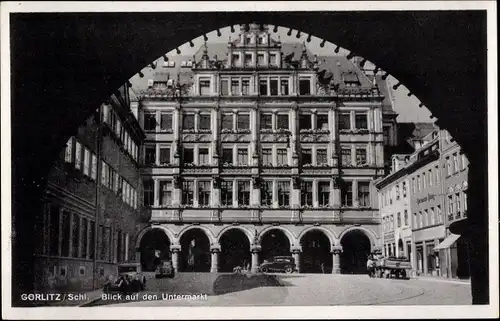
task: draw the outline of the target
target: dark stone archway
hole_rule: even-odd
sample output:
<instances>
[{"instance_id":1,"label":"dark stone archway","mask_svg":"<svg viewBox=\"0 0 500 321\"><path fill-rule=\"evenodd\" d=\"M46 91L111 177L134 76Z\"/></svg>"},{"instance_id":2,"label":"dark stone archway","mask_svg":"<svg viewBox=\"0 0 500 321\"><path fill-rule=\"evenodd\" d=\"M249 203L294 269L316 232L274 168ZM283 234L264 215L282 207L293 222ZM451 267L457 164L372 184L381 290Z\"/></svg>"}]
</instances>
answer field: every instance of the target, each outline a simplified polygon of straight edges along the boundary
<instances>
[{"instance_id":1,"label":"dark stone archway","mask_svg":"<svg viewBox=\"0 0 500 321\"><path fill-rule=\"evenodd\" d=\"M210 272L211 259L210 250L210 242L208 237L202 229L195 228L187 231L181 236L180 241L181 249L179 263L179 272Z\"/></svg>"},{"instance_id":2,"label":"dark stone archway","mask_svg":"<svg viewBox=\"0 0 500 321\"><path fill-rule=\"evenodd\" d=\"M353 230L346 233L341 239L341 243L343 251L340 257L340 268L342 274L363 274L367 273L366 266L367 259L371 251L371 245L370 240L364 232L360 230Z\"/></svg>"},{"instance_id":3,"label":"dark stone archway","mask_svg":"<svg viewBox=\"0 0 500 321\"><path fill-rule=\"evenodd\" d=\"M79 124L92 114L97 106L128 79L151 61L181 44L205 32L229 25L248 22L269 23L307 32L348 49L360 56L365 57L393 75L424 103L439 120L438 125L448 130L461 146L470 161L469 177L470 193L468 208L470 213L465 223L452 228L454 233L470 239L471 277L473 303L489 303L488 242L487 162L486 45L486 11L462 10L458 11L386 12L244 12L219 12L191 13L175 12L153 13L68 13L10 14L11 67L12 153L13 255L12 264L14 291L12 296L14 304L20 304L19 295L33 289L33 223L40 218L40 202L50 167L69 137L75 133Z\"/></svg>"},{"instance_id":4,"label":"dark stone archway","mask_svg":"<svg viewBox=\"0 0 500 321\"><path fill-rule=\"evenodd\" d=\"M145 233L140 242L140 261L143 271L154 271L157 265L163 260L169 260L171 256L170 251L170 245L171 243L167 235L162 230L158 229L151 229Z\"/></svg>"},{"instance_id":5,"label":"dark stone archway","mask_svg":"<svg viewBox=\"0 0 500 321\"><path fill-rule=\"evenodd\" d=\"M219 258L219 272L232 272L235 266L241 266L243 269L251 264L250 242L246 234L242 231L238 229L231 229L223 233L220 239L220 244L221 250Z\"/></svg>"},{"instance_id":6,"label":"dark stone archway","mask_svg":"<svg viewBox=\"0 0 500 321\"><path fill-rule=\"evenodd\" d=\"M313 230L308 232L301 238L300 243L302 248L302 252L300 255L300 273L331 273L333 264L330 241L323 231Z\"/></svg>"},{"instance_id":7,"label":"dark stone archway","mask_svg":"<svg viewBox=\"0 0 500 321\"><path fill-rule=\"evenodd\" d=\"M260 260L261 264L265 260L270 260L276 256L291 256L290 247L290 242L286 234L282 230L278 229L270 229L262 236L261 241L261 247Z\"/></svg>"}]
</instances>

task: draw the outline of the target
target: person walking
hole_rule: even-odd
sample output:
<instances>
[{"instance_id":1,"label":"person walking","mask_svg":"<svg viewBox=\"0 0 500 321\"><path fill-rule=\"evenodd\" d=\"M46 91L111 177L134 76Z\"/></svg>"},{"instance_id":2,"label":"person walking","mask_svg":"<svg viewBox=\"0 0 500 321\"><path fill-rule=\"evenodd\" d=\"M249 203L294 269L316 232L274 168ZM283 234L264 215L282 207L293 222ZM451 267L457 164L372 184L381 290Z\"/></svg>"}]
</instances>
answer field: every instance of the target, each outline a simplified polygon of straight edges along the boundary
<instances>
[{"instance_id":1,"label":"person walking","mask_svg":"<svg viewBox=\"0 0 500 321\"><path fill-rule=\"evenodd\" d=\"M375 262L373 256L371 254L368 256L367 263L367 267L368 275L371 277L373 277L374 265Z\"/></svg>"}]
</instances>

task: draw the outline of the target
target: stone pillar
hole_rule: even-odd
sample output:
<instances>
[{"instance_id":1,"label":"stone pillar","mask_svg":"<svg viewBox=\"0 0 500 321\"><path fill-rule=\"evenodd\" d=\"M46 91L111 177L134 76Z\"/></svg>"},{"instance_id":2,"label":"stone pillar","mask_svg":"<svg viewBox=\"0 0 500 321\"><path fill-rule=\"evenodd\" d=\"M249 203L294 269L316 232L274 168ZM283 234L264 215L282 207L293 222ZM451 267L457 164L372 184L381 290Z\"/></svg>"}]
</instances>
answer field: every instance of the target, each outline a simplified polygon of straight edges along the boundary
<instances>
[{"instance_id":1,"label":"stone pillar","mask_svg":"<svg viewBox=\"0 0 500 321\"><path fill-rule=\"evenodd\" d=\"M181 249L180 245L172 245L170 248L172 260L172 264L175 272L177 273L179 270L179 263L178 256Z\"/></svg>"},{"instance_id":2,"label":"stone pillar","mask_svg":"<svg viewBox=\"0 0 500 321\"><path fill-rule=\"evenodd\" d=\"M210 249L211 253L211 268L210 272L213 273L217 273L218 271L218 255L220 251L220 247L216 246L214 246Z\"/></svg>"},{"instance_id":3,"label":"stone pillar","mask_svg":"<svg viewBox=\"0 0 500 321\"><path fill-rule=\"evenodd\" d=\"M256 273L258 272L259 260L259 253L261 249L260 245L253 245L251 248L251 256L252 254L251 263L251 271L252 273Z\"/></svg>"},{"instance_id":4,"label":"stone pillar","mask_svg":"<svg viewBox=\"0 0 500 321\"><path fill-rule=\"evenodd\" d=\"M358 206L359 208L358 190L358 182L357 180L353 180L352 183L352 191L353 207L357 208Z\"/></svg>"},{"instance_id":5,"label":"stone pillar","mask_svg":"<svg viewBox=\"0 0 500 321\"><path fill-rule=\"evenodd\" d=\"M296 246L291 249L292 255L294 259L295 263L295 269L297 273L300 273L300 256L301 250L302 252L301 246Z\"/></svg>"},{"instance_id":6,"label":"stone pillar","mask_svg":"<svg viewBox=\"0 0 500 321\"><path fill-rule=\"evenodd\" d=\"M332 249L331 254L332 252L332 274L339 274L341 273L340 268L340 255L342 252L342 246L334 246Z\"/></svg>"},{"instance_id":7,"label":"stone pillar","mask_svg":"<svg viewBox=\"0 0 500 321\"><path fill-rule=\"evenodd\" d=\"M414 275L415 276L418 269L417 262L417 254L415 242L414 243L412 239L411 246L411 259L410 257L411 262L412 272Z\"/></svg>"},{"instance_id":8,"label":"stone pillar","mask_svg":"<svg viewBox=\"0 0 500 321\"><path fill-rule=\"evenodd\" d=\"M159 202L160 186L159 181L158 179L154 179L154 206L157 207L159 206Z\"/></svg>"},{"instance_id":9,"label":"stone pillar","mask_svg":"<svg viewBox=\"0 0 500 321\"><path fill-rule=\"evenodd\" d=\"M423 241L422 246L422 253L423 259L422 257L423 266L422 270L424 275L427 275L428 273L428 269L427 254L426 243L427 242Z\"/></svg>"}]
</instances>

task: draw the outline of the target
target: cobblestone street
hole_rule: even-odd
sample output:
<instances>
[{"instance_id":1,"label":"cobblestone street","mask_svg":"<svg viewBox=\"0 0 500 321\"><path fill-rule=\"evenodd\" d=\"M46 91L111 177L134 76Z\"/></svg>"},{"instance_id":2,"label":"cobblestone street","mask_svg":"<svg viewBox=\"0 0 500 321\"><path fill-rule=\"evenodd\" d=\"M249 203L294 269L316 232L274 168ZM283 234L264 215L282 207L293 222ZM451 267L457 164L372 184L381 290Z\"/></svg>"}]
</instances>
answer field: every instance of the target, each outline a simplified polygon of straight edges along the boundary
<instances>
[{"instance_id":1,"label":"cobblestone street","mask_svg":"<svg viewBox=\"0 0 500 321\"><path fill-rule=\"evenodd\" d=\"M281 286L270 286L258 287L242 291L229 293L222 295L208 295L208 300L164 300L121 303L119 306L271 306L275 305L294 306L307 306L316 305L321 306L340 305L471 305L470 285L466 282L431 279L416 279L406 280L384 279L372 279L365 275L334 275L310 274L278 275ZM179 286L175 280L163 279L159 280L151 279L147 288L156 291L160 290L170 294L186 294L185 290L178 292Z\"/></svg>"}]
</instances>

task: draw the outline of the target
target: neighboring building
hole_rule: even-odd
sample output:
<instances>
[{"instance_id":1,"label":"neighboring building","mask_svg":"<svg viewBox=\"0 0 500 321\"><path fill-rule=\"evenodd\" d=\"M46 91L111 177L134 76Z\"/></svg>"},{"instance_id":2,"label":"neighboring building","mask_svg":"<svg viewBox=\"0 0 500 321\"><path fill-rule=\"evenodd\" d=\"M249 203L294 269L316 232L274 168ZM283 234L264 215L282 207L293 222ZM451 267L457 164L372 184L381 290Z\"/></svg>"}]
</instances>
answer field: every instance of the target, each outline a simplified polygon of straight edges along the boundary
<instances>
[{"instance_id":1,"label":"neighboring building","mask_svg":"<svg viewBox=\"0 0 500 321\"><path fill-rule=\"evenodd\" d=\"M136 119L131 112L129 106L128 87L123 86L107 102L98 108L95 114L79 127L77 135L69 139L49 175L44 201L44 211L38 225L36 257L36 290L75 290L90 289L101 286L111 273L115 273L116 263L134 259L135 250L132 245L137 233L136 223L139 213L140 177L138 167L140 147L145 136Z\"/></svg>"},{"instance_id":2,"label":"neighboring building","mask_svg":"<svg viewBox=\"0 0 500 321\"><path fill-rule=\"evenodd\" d=\"M467 200L468 178L468 161L466 157L462 152L459 146L446 130L440 131L441 141L441 150L442 150L440 167L442 168L443 186L443 192L445 196L446 204L445 216L446 220L446 239L437 248L446 259L446 269L444 273L446 276L454 278L469 278L470 274L469 269L467 243L460 235L451 234L449 230L450 224L467 218Z\"/></svg>"},{"instance_id":3,"label":"neighboring building","mask_svg":"<svg viewBox=\"0 0 500 321\"><path fill-rule=\"evenodd\" d=\"M139 119L147 135L143 157L144 212L151 225L142 232L136 243L144 268L153 269L155 258L171 258L176 269L182 271L231 271L235 265L250 266L254 271L260 262L277 255L293 255L301 272L320 272L323 265L328 273L364 273L367 255L372 251L381 251L382 239L376 193L372 181L384 175L383 126L386 116L383 105L384 96L379 87L353 63L343 56L316 57L302 44L282 43L270 36L267 27L262 30L252 24L229 43L205 43L193 57L174 56L160 59L141 72L144 78L131 79L138 94L132 108L139 110Z\"/></svg>"},{"instance_id":4,"label":"neighboring building","mask_svg":"<svg viewBox=\"0 0 500 321\"><path fill-rule=\"evenodd\" d=\"M409 155L392 155L392 171L389 175L378 181L375 184L379 192L379 204L382 220L382 229L384 233L383 242L384 240L384 256L411 257L412 229L412 222L410 202L410 192L409 188L410 184L408 173L404 168L409 160Z\"/></svg>"}]
</instances>

